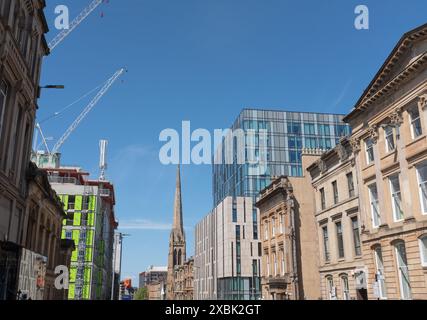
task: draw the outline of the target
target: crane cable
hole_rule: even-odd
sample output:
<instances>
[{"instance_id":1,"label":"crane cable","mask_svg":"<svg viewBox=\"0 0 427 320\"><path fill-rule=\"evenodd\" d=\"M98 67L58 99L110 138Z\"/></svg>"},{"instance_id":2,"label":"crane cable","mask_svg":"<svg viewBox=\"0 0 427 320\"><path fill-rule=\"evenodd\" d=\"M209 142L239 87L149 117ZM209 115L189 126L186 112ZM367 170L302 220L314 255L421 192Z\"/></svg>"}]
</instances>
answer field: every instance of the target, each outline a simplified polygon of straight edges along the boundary
<instances>
[{"instance_id":1,"label":"crane cable","mask_svg":"<svg viewBox=\"0 0 427 320\"><path fill-rule=\"evenodd\" d=\"M54 113L40 121L39 124L42 124L52 119L59 117L63 113L82 100L100 88L105 84L108 80L104 82L91 90L73 102L66 106L60 110Z\"/></svg>"}]
</instances>

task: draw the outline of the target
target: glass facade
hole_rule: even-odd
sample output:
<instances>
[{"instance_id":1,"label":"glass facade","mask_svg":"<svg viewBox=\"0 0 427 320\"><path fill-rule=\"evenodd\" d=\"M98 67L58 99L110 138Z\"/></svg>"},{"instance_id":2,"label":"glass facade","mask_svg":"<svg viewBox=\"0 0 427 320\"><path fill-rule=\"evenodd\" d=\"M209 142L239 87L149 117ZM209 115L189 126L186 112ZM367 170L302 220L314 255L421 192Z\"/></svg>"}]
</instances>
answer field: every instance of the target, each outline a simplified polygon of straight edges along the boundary
<instances>
[{"instance_id":1,"label":"glass facade","mask_svg":"<svg viewBox=\"0 0 427 320\"><path fill-rule=\"evenodd\" d=\"M232 126L232 130L242 129L246 136L245 149L247 156L248 144L248 130L254 130L255 134L254 145L256 157L261 153L259 132L266 129L267 135L265 144L267 169L261 174L253 174L250 169L251 164L246 159L244 164L234 160L232 164L219 164L214 162L213 169L213 191L214 207L220 203L226 196L249 196L255 198L261 190L271 183L270 177L283 175L292 176L303 176L301 158L303 148L331 149L339 142L340 138L350 134L350 127L342 121L344 115L330 114L261 110L244 109ZM237 148L233 148L233 159L237 158ZM222 147L222 154L226 153L224 143Z\"/></svg>"}]
</instances>

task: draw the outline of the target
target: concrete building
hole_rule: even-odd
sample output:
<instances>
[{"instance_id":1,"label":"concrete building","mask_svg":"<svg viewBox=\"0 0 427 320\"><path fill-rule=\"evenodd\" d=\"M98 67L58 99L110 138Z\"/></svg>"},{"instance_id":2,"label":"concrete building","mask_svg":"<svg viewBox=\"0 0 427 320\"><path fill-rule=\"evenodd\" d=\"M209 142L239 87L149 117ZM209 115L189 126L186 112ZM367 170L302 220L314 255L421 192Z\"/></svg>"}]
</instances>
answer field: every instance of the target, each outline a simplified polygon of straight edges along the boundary
<instances>
[{"instance_id":1,"label":"concrete building","mask_svg":"<svg viewBox=\"0 0 427 320\"><path fill-rule=\"evenodd\" d=\"M325 300L367 300L367 270L364 263L360 232L359 198L354 156L348 139L342 139L335 148L321 155L318 160L307 168L312 183L316 206L313 213L316 221L319 250L319 263L321 298ZM316 154L316 150L304 150L303 157L310 154Z\"/></svg>"},{"instance_id":2,"label":"concrete building","mask_svg":"<svg viewBox=\"0 0 427 320\"><path fill-rule=\"evenodd\" d=\"M427 299L427 198L426 194L427 166L427 24L407 33L402 37L362 95L351 112L344 120L353 127L351 142L355 157L355 165L359 190L363 253L364 262L368 270L368 295L370 299Z\"/></svg>"},{"instance_id":3,"label":"concrete building","mask_svg":"<svg viewBox=\"0 0 427 320\"><path fill-rule=\"evenodd\" d=\"M149 300L165 300L166 292L166 282L160 281L162 282L153 282L147 285L148 299Z\"/></svg>"},{"instance_id":4,"label":"concrete building","mask_svg":"<svg viewBox=\"0 0 427 320\"><path fill-rule=\"evenodd\" d=\"M113 255L113 273L112 278L113 276L112 293L112 300L119 300L120 282L121 277L122 255L122 250L123 234L119 232L115 232L114 234Z\"/></svg>"},{"instance_id":5,"label":"concrete building","mask_svg":"<svg viewBox=\"0 0 427 320\"><path fill-rule=\"evenodd\" d=\"M257 220L257 210L253 208L252 197L228 197L196 225L195 232L194 283L194 300L251 300L260 299L260 267L261 245L258 240L258 236L253 234L254 229L256 233L258 229L253 227Z\"/></svg>"},{"instance_id":6,"label":"concrete building","mask_svg":"<svg viewBox=\"0 0 427 320\"><path fill-rule=\"evenodd\" d=\"M67 215L63 222L62 233L62 238L74 240L77 249L72 253L72 260L70 272L69 300L111 300L113 292L113 256L114 234L118 224L115 218L115 196L113 184L108 181L92 180L87 178L89 174L80 168L61 166L57 168L44 168L49 175L49 180L53 188L59 196L63 204L64 209Z\"/></svg>"},{"instance_id":7,"label":"concrete building","mask_svg":"<svg viewBox=\"0 0 427 320\"><path fill-rule=\"evenodd\" d=\"M193 300L194 282L194 260L191 256L183 265L176 268L175 271L175 300Z\"/></svg>"},{"instance_id":8,"label":"concrete building","mask_svg":"<svg viewBox=\"0 0 427 320\"><path fill-rule=\"evenodd\" d=\"M39 82L42 59L49 51L44 35L48 30L43 10L46 4L44 0L2 0L0 4L0 275L0 300L7 299L16 299L17 295L18 272L21 248L25 247L26 239L25 229L28 219L26 204L26 195L28 191L25 173L29 166L32 136L34 128L34 122L39 94Z\"/></svg>"},{"instance_id":9,"label":"concrete building","mask_svg":"<svg viewBox=\"0 0 427 320\"><path fill-rule=\"evenodd\" d=\"M140 289L145 287L147 286L147 282L146 273L145 271L140 273L139 274L139 284L138 288Z\"/></svg>"}]
</instances>

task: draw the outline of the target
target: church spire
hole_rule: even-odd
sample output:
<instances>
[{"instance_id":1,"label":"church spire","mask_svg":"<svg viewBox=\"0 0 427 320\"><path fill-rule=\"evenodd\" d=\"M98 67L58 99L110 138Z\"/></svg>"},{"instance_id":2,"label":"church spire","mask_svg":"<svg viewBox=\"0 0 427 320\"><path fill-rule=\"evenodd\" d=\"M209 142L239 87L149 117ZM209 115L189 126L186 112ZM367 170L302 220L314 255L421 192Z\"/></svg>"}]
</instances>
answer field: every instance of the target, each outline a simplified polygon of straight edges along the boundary
<instances>
[{"instance_id":1,"label":"church spire","mask_svg":"<svg viewBox=\"0 0 427 320\"><path fill-rule=\"evenodd\" d=\"M177 168L176 185L175 194L174 207L173 228L173 229L181 231L183 231L183 226L182 209L181 188L180 166L179 164Z\"/></svg>"}]
</instances>

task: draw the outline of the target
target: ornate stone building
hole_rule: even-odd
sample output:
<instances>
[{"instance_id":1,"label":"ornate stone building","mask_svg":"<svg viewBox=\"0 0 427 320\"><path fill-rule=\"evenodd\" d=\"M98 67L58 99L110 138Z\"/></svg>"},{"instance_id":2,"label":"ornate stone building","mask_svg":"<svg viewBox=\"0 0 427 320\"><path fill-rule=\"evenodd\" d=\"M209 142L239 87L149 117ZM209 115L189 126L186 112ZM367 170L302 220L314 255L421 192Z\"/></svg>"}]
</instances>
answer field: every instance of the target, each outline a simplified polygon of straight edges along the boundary
<instances>
[{"instance_id":1,"label":"ornate stone building","mask_svg":"<svg viewBox=\"0 0 427 320\"><path fill-rule=\"evenodd\" d=\"M47 300L68 300L68 289L57 289L54 284L56 276L55 269L58 266L66 266L69 270L71 262L71 255L76 246L72 240L61 239L61 233L63 220L66 216L61 201L51 186L46 172L37 168L32 162L27 175L28 183L27 211L28 223L25 227L26 242L24 251L30 256L34 253L40 256L47 258L45 262L46 272L43 283L38 284L36 290L41 292L40 299ZM19 290L23 293L35 300L36 296L26 278L29 276L26 272L32 270L33 266L24 267L23 264L24 257L22 257L19 278Z\"/></svg>"},{"instance_id":2,"label":"ornate stone building","mask_svg":"<svg viewBox=\"0 0 427 320\"><path fill-rule=\"evenodd\" d=\"M0 5L0 299L15 299L17 291L18 265L20 257L20 248L25 246L26 240L25 226L28 220L26 213L26 196L28 192L25 175L30 161L31 144L38 98L40 73L43 56L47 55L49 51L44 35L48 30L43 10L46 4L44 0L1 0Z\"/></svg>"},{"instance_id":3,"label":"ornate stone building","mask_svg":"<svg viewBox=\"0 0 427 320\"><path fill-rule=\"evenodd\" d=\"M395 47L362 95L352 111L345 119L353 128L351 142L355 156L355 170L359 187L360 209L360 224L362 232L363 258L368 270L368 295L370 299L427 299L427 103L427 24L405 34Z\"/></svg>"},{"instance_id":4,"label":"ornate stone building","mask_svg":"<svg viewBox=\"0 0 427 320\"><path fill-rule=\"evenodd\" d=\"M364 265L360 235L360 224L359 203L356 172L352 150L348 139L342 139L335 148L322 154L320 158L307 168L308 172L311 177L316 206L314 214L316 222L319 247L319 263L321 298L325 300L357 300L367 299L366 269ZM311 151L307 150L303 152L303 157Z\"/></svg>"},{"instance_id":5,"label":"ornate stone building","mask_svg":"<svg viewBox=\"0 0 427 320\"><path fill-rule=\"evenodd\" d=\"M182 266L178 266L175 270L175 289L174 287L175 300L193 300L193 296L194 276L193 270L194 264L194 258L189 258Z\"/></svg>"},{"instance_id":6,"label":"ornate stone building","mask_svg":"<svg viewBox=\"0 0 427 320\"><path fill-rule=\"evenodd\" d=\"M181 194L181 188L180 167L178 166L177 170L176 185L174 205L174 209L173 224L170 236L169 245L168 266L166 298L168 300L176 300L175 291L175 270L181 266L183 266L186 260L186 246L185 235L183 225L182 203Z\"/></svg>"}]
</instances>

